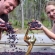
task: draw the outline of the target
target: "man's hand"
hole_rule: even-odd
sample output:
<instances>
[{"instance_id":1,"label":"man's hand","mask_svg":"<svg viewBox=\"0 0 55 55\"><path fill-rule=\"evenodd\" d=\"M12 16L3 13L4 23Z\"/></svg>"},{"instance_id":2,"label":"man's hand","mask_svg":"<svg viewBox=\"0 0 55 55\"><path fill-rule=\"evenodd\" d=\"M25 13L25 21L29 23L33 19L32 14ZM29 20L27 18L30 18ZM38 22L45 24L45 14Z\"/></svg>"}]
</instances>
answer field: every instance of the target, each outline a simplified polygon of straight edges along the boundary
<instances>
[{"instance_id":1,"label":"man's hand","mask_svg":"<svg viewBox=\"0 0 55 55\"><path fill-rule=\"evenodd\" d=\"M5 23L5 21L4 20L0 18L0 22Z\"/></svg>"},{"instance_id":2,"label":"man's hand","mask_svg":"<svg viewBox=\"0 0 55 55\"><path fill-rule=\"evenodd\" d=\"M4 23L0 22L0 29L4 31L16 33L15 32L13 29L13 27L12 27L10 22Z\"/></svg>"},{"instance_id":3,"label":"man's hand","mask_svg":"<svg viewBox=\"0 0 55 55\"><path fill-rule=\"evenodd\" d=\"M5 28L5 23L0 22L0 30L7 30L6 26Z\"/></svg>"}]
</instances>

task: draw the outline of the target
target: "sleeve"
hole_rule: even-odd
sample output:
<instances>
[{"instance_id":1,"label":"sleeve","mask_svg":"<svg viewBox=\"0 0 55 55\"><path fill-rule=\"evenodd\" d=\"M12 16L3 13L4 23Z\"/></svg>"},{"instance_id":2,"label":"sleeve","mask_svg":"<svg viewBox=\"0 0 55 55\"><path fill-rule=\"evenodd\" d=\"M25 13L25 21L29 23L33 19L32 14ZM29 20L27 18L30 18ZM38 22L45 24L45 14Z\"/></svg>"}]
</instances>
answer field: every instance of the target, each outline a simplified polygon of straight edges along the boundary
<instances>
[{"instance_id":1,"label":"sleeve","mask_svg":"<svg viewBox=\"0 0 55 55\"><path fill-rule=\"evenodd\" d=\"M2 19L6 22L8 22L9 18L8 20L8 15L4 14L3 13L0 17Z\"/></svg>"}]
</instances>

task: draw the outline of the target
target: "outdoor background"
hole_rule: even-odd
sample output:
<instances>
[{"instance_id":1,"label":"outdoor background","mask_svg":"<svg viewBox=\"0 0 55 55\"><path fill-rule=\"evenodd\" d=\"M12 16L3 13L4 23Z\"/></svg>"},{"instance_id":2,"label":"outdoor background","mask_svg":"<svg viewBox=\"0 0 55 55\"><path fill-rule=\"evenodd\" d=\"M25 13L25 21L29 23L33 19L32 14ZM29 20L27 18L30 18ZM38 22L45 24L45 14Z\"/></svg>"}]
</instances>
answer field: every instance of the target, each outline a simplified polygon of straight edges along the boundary
<instances>
[{"instance_id":1,"label":"outdoor background","mask_svg":"<svg viewBox=\"0 0 55 55\"><path fill-rule=\"evenodd\" d=\"M16 9L13 10L15 11L12 11L9 15L8 13L9 18L9 20L12 24L12 26L16 29L17 29L22 32L21 30L26 30L28 26L27 23L28 25L28 21L29 22L33 19L35 19L41 21L47 28L51 29L52 23L52 22L47 16L45 12L44 7L46 2L50 0L21 0L21 4L19 6L18 5Z\"/></svg>"}]
</instances>

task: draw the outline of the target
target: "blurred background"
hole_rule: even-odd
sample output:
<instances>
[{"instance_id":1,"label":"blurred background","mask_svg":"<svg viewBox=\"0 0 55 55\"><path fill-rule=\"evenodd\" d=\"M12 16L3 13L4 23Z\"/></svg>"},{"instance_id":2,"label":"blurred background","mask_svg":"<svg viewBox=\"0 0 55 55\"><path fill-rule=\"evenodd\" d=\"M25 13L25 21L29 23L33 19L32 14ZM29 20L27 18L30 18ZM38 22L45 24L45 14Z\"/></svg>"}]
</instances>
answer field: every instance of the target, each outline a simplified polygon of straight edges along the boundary
<instances>
[{"instance_id":1,"label":"blurred background","mask_svg":"<svg viewBox=\"0 0 55 55\"><path fill-rule=\"evenodd\" d=\"M52 22L47 16L44 9L45 5L46 2L50 0L21 0L21 4L18 6L16 6L18 7L13 10L15 11L12 11L12 12L8 14L9 18L9 21L12 23L13 27L21 29L26 29L27 27L27 23L31 21L33 19L40 20L47 28L51 28L52 24Z\"/></svg>"}]
</instances>

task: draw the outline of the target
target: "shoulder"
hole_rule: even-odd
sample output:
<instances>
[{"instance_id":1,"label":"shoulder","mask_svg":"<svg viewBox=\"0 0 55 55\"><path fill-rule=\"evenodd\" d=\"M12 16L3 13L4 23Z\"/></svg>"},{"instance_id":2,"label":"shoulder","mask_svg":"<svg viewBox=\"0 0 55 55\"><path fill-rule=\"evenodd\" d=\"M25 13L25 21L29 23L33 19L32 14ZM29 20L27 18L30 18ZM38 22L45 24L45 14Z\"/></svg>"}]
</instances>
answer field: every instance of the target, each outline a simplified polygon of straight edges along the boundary
<instances>
[{"instance_id":1,"label":"shoulder","mask_svg":"<svg viewBox=\"0 0 55 55\"><path fill-rule=\"evenodd\" d=\"M0 18L4 20L6 22L8 22L8 15L6 14L2 14L1 16L0 14Z\"/></svg>"}]
</instances>

